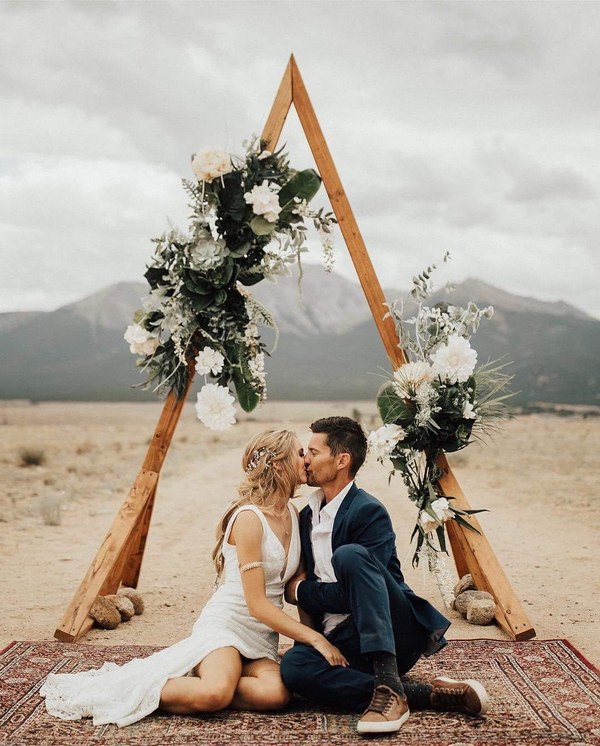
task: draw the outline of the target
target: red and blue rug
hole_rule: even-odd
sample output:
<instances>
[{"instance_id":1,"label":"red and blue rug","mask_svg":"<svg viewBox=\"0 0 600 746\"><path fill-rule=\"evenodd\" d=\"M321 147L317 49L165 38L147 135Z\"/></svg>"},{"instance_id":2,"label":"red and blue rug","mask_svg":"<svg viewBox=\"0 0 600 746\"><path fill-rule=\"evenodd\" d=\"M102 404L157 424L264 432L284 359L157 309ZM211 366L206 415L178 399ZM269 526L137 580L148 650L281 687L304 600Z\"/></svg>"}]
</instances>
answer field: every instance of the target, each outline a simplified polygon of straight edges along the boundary
<instances>
[{"instance_id":1,"label":"red and blue rug","mask_svg":"<svg viewBox=\"0 0 600 746\"><path fill-rule=\"evenodd\" d=\"M431 711L413 712L399 733L377 739L387 743L416 746L600 746L600 674L568 642L557 640L518 642L471 640L451 642L442 652L428 659L422 659L411 673L414 679L427 680L442 674L457 678L477 678L483 682L491 697L491 707L485 719ZM49 717L38 692L49 672L74 672L101 666L105 661L124 662L133 657L144 657L158 648L135 646L102 647L83 644L63 644L56 642L15 642L0 654L0 744L25 746L66 745L178 746L295 745L355 744L366 740L355 733L356 715L314 707L298 699L287 710L276 713L227 712L198 716L174 716L159 712L122 730L113 725L94 727L89 720L70 722Z\"/></svg>"}]
</instances>

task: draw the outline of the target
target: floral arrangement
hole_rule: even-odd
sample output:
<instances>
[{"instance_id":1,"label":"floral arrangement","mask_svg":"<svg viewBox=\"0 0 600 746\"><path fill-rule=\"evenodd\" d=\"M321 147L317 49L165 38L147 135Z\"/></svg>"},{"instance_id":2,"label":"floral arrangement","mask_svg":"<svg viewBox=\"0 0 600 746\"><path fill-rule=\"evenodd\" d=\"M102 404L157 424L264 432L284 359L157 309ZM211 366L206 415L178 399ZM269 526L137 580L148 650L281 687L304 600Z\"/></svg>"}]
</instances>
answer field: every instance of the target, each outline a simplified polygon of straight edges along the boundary
<instances>
[{"instance_id":1,"label":"floral arrangement","mask_svg":"<svg viewBox=\"0 0 600 746\"><path fill-rule=\"evenodd\" d=\"M389 313L395 320L401 347L414 359L399 367L378 391L377 404L384 425L368 435L369 449L382 464L390 459L393 469L390 476L399 471L407 488L409 498L416 504L418 514L411 541L416 537L413 565L417 566L422 555L428 558L430 567L435 566L438 551L447 552L444 525L451 518L470 530L477 531L469 522L468 514L483 512L478 510L461 510L452 506L453 498L439 494L437 481L441 475L436 459L440 453L458 451L507 415L506 389L511 377L504 372L504 365L485 364L477 367L477 354L469 342L483 318L492 318L493 307L479 309L472 301L464 308L442 302L430 307L423 304L433 291L431 276L435 264L413 279L411 295L417 306L416 314L406 320L403 306L396 303L389 306Z\"/></svg>"},{"instance_id":2,"label":"floral arrangement","mask_svg":"<svg viewBox=\"0 0 600 746\"><path fill-rule=\"evenodd\" d=\"M235 422L235 397L246 412L266 398L265 347L260 337L258 324L277 329L272 314L254 299L248 288L262 280L291 274L290 265L298 261L301 276L300 254L305 251L306 217L311 219L322 240L327 270L333 267L332 214L312 210L307 206L320 187L321 179L313 169L295 171L282 151L270 153L262 141L252 140L247 146L245 158L237 158L222 150L206 149L191 157L195 181L183 180L183 187L191 199L190 229L187 235L174 228L155 240L155 252L145 274L151 290L124 335L148 378L140 385L163 394L171 390L182 397L195 361L195 370L206 378L195 405L199 419L212 430L225 430Z\"/></svg>"}]
</instances>

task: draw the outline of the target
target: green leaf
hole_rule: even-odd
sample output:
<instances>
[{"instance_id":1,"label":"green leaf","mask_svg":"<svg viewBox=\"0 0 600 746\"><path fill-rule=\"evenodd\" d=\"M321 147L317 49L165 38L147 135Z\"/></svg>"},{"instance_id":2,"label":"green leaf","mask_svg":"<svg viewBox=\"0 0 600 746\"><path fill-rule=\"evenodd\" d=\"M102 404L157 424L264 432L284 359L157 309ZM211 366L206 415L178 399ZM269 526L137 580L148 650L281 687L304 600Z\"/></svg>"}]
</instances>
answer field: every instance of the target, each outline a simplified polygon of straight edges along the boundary
<instances>
[{"instance_id":1,"label":"green leaf","mask_svg":"<svg viewBox=\"0 0 600 746\"><path fill-rule=\"evenodd\" d=\"M481 532L477 529L474 526L457 514L456 513L453 519L458 523L464 527L474 532L475 533L480 534Z\"/></svg>"},{"instance_id":2,"label":"green leaf","mask_svg":"<svg viewBox=\"0 0 600 746\"><path fill-rule=\"evenodd\" d=\"M321 184L321 178L314 169L306 169L295 174L282 188L279 193L279 203L283 209L295 206L294 197L309 202L315 195L319 189Z\"/></svg>"},{"instance_id":3,"label":"green leaf","mask_svg":"<svg viewBox=\"0 0 600 746\"><path fill-rule=\"evenodd\" d=\"M235 368L233 372L233 380L236 391L236 395L242 409L247 412L251 412L258 404L260 400L260 396L245 378L242 372L239 368Z\"/></svg>"},{"instance_id":4,"label":"green leaf","mask_svg":"<svg viewBox=\"0 0 600 746\"><path fill-rule=\"evenodd\" d=\"M237 249L230 249L230 256L234 258L240 258L246 255L250 251L252 247L252 243L250 241L246 241L240 245Z\"/></svg>"},{"instance_id":5,"label":"green leaf","mask_svg":"<svg viewBox=\"0 0 600 746\"><path fill-rule=\"evenodd\" d=\"M273 232L276 226L276 223L267 220L259 215L255 215L250 222L250 227L254 234L258 236L263 236L268 235Z\"/></svg>"},{"instance_id":6,"label":"green leaf","mask_svg":"<svg viewBox=\"0 0 600 746\"><path fill-rule=\"evenodd\" d=\"M445 537L445 531L444 526L439 526L436 528L436 532L440 546L440 549L447 554L448 554Z\"/></svg>"},{"instance_id":7,"label":"green leaf","mask_svg":"<svg viewBox=\"0 0 600 746\"><path fill-rule=\"evenodd\" d=\"M397 394L394 389L391 381L388 381L381 386L377 395L377 405L382 421L386 424L396 423L403 424L407 424L411 422L413 418L413 414L404 401Z\"/></svg>"}]
</instances>

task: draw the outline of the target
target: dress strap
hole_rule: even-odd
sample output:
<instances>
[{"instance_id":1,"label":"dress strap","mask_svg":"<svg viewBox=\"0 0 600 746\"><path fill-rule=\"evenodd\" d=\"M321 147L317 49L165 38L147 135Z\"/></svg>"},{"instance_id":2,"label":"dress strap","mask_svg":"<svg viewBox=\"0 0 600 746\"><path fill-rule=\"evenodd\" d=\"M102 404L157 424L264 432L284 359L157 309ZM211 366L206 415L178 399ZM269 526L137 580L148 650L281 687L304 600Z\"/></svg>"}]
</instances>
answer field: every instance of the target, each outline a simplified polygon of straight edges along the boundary
<instances>
[{"instance_id":1,"label":"dress strap","mask_svg":"<svg viewBox=\"0 0 600 746\"><path fill-rule=\"evenodd\" d=\"M223 543L227 543L236 518L243 511L249 510L257 514L262 523L263 531L267 531L269 527L266 519L261 510L257 506L249 504L245 504L236 509L230 518L224 534Z\"/></svg>"}]
</instances>

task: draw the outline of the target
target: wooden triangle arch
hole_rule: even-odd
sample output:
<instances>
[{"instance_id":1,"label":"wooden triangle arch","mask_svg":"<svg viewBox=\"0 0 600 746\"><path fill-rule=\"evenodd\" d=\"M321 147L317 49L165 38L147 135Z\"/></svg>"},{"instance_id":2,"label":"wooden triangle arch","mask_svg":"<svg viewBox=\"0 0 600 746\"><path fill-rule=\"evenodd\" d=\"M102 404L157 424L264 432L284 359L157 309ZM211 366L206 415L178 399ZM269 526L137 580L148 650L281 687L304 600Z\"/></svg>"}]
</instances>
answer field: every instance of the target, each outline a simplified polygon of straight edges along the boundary
<instances>
[{"instance_id":1,"label":"wooden triangle arch","mask_svg":"<svg viewBox=\"0 0 600 746\"><path fill-rule=\"evenodd\" d=\"M185 393L179 400L172 392L168 395L140 472L55 633L55 637L62 641L75 641L94 625L89 613L96 596L115 593L121 585L137 587L160 472L194 375L194 366L192 361L188 368L188 381ZM293 103L311 150L376 324L392 366L397 367L408 360L401 348L393 320L383 316L385 298L295 61L293 55L289 61L262 134L270 150L275 149L290 108ZM453 556L459 576L471 573L478 588L493 593L497 603L496 621L513 639L522 640L535 636L535 632L513 590L477 520L472 517L471 522L480 530L480 534L465 530L453 520L446 523ZM468 509L469 505L445 458L441 455L439 462L443 475L438 482L442 494L454 496L457 508Z\"/></svg>"}]
</instances>

